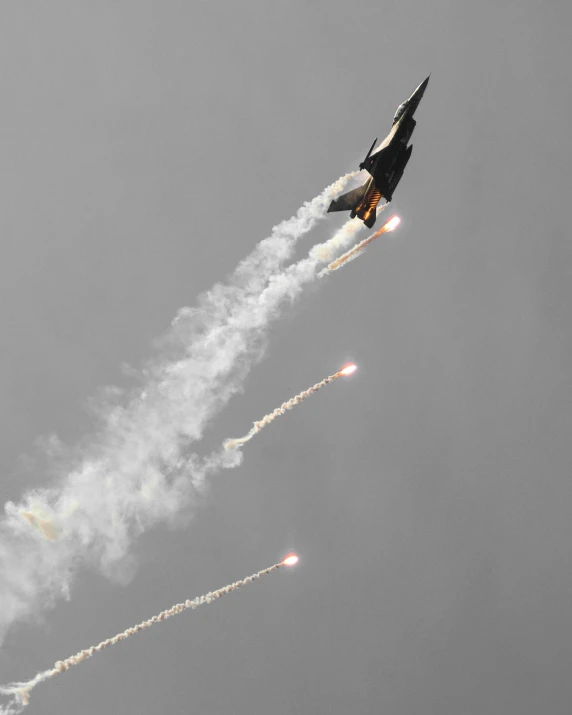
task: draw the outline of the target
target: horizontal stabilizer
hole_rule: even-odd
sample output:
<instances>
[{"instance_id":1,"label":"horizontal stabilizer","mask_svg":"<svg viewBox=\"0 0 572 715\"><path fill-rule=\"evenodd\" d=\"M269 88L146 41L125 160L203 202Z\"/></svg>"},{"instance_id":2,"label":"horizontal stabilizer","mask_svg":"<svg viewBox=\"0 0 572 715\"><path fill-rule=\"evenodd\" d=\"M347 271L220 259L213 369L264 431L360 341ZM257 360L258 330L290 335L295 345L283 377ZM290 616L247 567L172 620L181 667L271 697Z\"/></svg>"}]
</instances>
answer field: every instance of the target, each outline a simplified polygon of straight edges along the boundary
<instances>
[{"instance_id":1,"label":"horizontal stabilizer","mask_svg":"<svg viewBox=\"0 0 572 715\"><path fill-rule=\"evenodd\" d=\"M344 211L356 209L365 195L369 181L368 179L363 185L352 190L332 201L328 209L328 212Z\"/></svg>"}]
</instances>

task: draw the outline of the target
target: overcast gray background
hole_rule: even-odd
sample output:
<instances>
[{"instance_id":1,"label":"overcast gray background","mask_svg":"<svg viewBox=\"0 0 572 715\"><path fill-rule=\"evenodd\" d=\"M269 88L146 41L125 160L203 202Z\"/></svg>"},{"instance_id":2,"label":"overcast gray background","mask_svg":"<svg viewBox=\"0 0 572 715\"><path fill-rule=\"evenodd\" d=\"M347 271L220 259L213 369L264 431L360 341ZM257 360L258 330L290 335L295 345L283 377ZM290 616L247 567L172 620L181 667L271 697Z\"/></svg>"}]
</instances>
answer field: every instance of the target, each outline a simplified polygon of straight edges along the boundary
<instances>
[{"instance_id":1,"label":"overcast gray background","mask_svg":"<svg viewBox=\"0 0 572 715\"><path fill-rule=\"evenodd\" d=\"M572 13L567 2L480 1L231 2L6 0L0 12L0 412L2 503L48 478L20 466L40 436L55 432L70 445L91 430L86 401L104 384L127 385L121 364L142 364L176 312L232 269L274 225L363 158L374 136L385 137L395 109L431 71L431 81L417 114L413 156L394 199L403 227L306 295L272 330L268 356L207 434L204 448L245 432L253 421L352 358L360 367L354 378L333 385L267 429L245 448L244 466L214 478L210 494L187 530L153 530L135 544L140 569L127 588L82 571L69 603L60 603L43 625L13 628L0 651L0 682L24 678L187 597L199 595L271 564L293 547L303 556L300 565L130 640L34 690L29 714L170 713L461 715L570 713L572 698L572 539L570 310L572 258L570 243L570 32ZM342 217L332 215L299 253L340 225Z\"/></svg>"}]
</instances>

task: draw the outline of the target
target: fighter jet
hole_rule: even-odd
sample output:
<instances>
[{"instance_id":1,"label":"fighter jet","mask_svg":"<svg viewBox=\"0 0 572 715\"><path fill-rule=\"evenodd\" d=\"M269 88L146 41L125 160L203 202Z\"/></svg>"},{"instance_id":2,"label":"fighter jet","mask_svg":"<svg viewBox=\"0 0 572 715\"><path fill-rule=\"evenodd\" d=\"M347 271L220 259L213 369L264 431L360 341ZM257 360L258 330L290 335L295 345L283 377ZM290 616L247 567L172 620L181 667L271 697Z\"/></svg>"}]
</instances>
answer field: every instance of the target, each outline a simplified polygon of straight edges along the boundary
<instances>
[{"instance_id":1,"label":"fighter jet","mask_svg":"<svg viewBox=\"0 0 572 715\"><path fill-rule=\"evenodd\" d=\"M412 145L406 146L416 125L413 116L429 82L429 77L416 88L409 99L400 104L394 116L391 131L378 148L373 152L377 139L375 139L359 168L367 170L371 176L363 185L333 200L328 208L328 212L349 210L351 219L357 216L362 219L367 227L371 228L376 220L376 208L382 196L389 203L411 156Z\"/></svg>"}]
</instances>

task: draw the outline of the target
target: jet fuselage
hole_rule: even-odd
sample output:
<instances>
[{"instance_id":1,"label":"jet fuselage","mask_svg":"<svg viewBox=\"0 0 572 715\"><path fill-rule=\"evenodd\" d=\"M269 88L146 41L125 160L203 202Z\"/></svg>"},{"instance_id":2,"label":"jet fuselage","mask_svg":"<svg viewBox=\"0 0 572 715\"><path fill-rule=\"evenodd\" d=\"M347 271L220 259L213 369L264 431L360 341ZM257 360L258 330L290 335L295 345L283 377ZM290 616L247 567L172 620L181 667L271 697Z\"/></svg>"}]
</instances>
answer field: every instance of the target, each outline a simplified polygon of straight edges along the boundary
<instances>
[{"instance_id":1,"label":"jet fuselage","mask_svg":"<svg viewBox=\"0 0 572 715\"><path fill-rule=\"evenodd\" d=\"M416 125L413 115L423 95L429 80L429 76L414 92L411 97L400 105L395 114L391 130L380 146L373 150L376 141L359 167L366 170L371 176L362 186L347 193L332 202L328 211L337 211L350 210L350 217L359 216L369 228L375 223L377 206L382 196L389 203L411 156L412 146L408 144Z\"/></svg>"}]
</instances>

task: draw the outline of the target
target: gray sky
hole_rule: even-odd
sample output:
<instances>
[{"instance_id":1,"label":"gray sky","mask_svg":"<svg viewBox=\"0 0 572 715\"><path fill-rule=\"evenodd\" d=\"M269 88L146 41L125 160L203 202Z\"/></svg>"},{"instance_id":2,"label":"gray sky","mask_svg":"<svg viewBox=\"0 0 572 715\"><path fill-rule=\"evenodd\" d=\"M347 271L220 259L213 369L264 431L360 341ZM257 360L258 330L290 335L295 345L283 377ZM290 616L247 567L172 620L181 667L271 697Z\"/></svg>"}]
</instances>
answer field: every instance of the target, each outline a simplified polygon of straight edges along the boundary
<instances>
[{"instance_id":1,"label":"gray sky","mask_svg":"<svg viewBox=\"0 0 572 715\"><path fill-rule=\"evenodd\" d=\"M43 622L13 627L0 650L0 683L28 676L187 597L192 598L271 564L293 547L303 556L297 571L280 572L207 608L179 616L98 656L35 690L28 713L171 713L464 715L569 714L572 695L571 450L570 203L570 9L567 3L509 2L231 2L7 0L0 11L1 165L0 357L1 501L15 500L28 488L50 484L49 467L29 465L38 438L54 433L71 446L94 428L86 403L104 385L129 386L123 365L142 365L179 308L225 277L272 227L362 159L374 136L385 137L395 109L431 71L431 81L417 114L413 156L392 203L404 220L401 229L303 297L271 330L267 356L207 432L199 453L235 435L288 398L354 359L361 368L351 380L339 381L275 423L244 448L244 465L215 477L188 527L152 529L134 544L137 572L125 587L89 570L80 570L70 600L47 612ZM333 215L300 245L299 256L342 224L342 217Z\"/></svg>"}]
</instances>

